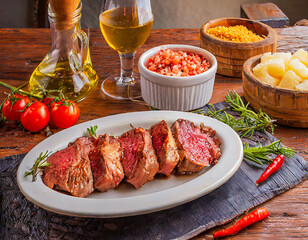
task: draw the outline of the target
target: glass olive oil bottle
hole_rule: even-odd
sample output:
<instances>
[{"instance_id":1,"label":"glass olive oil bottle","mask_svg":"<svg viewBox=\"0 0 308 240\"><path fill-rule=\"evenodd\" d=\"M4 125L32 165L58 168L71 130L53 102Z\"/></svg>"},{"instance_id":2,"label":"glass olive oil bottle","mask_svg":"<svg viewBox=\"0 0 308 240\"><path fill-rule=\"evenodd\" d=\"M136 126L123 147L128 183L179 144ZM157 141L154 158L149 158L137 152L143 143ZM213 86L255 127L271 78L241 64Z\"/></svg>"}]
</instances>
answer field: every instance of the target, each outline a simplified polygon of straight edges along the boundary
<instances>
[{"instance_id":1,"label":"glass olive oil bottle","mask_svg":"<svg viewBox=\"0 0 308 240\"><path fill-rule=\"evenodd\" d=\"M68 99L75 101L81 101L95 88L98 82L98 77L95 70L93 69L91 61L87 35L80 29L81 7L81 3L80 6L72 15L57 15L49 9L49 18L52 35L52 46L49 52L33 73L29 82L29 90L36 92L40 92L46 90L61 90Z\"/></svg>"}]
</instances>

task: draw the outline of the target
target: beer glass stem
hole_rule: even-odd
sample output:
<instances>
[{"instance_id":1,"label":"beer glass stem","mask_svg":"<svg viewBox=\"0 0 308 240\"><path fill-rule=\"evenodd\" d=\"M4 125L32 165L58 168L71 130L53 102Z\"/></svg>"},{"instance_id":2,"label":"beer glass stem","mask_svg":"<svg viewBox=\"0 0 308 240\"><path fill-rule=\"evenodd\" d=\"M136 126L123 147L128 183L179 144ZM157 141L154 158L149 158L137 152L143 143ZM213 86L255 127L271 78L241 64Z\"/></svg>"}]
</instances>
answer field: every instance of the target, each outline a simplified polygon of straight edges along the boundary
<instances>
[{"instance_id":1,"label":"beer glass stem","mask_svg":"<svg viewBox=\"0 0 308 240\"><path fill-rule=\"evenodd\" d=\"M134 84L134 80L132 77L134 61L135 51L134 53L128 54L119 54L120 58L121 68L121 74L117 82L117 85L130 85Z\"/></svg>"}]
</instances>

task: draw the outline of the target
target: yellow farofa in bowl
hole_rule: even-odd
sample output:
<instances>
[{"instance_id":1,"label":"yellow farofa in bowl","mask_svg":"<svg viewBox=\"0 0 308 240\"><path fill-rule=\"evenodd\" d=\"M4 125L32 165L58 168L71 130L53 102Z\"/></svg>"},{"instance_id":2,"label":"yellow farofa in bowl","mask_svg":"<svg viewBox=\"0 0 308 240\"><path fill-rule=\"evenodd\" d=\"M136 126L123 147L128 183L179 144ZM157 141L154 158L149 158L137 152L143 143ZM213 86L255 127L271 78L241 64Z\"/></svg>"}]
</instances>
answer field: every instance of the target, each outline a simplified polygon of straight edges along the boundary
<instances>
[{"instance_id":1,"label":"yellow farofa in bowl","mask_svg":"<svg viewBox=\"0 0 308 240\"><path fill-rule=\"evenodd\" d=\"M256 34L250 30L245 26L241 25L236 25L234 26L228 26L230 27L225 26L221 26L213 27L207 30L208 34L221 40L234 42L241 43L249 43L259 41L264 39L265 38Z\"/></svg>"},{"instance_id":2,"label":"yellow farofa in bowl","mask_svg":"<svg viewBox=\"0 0 308 240\"><path fill-rule=\"evenodd\" d=\"M269 26L260 22L242 18L220 18L218 19L210 20L201 27L200 32L200 46L210 52L216 57L218 64L217 73L222 75L234 77L241 77L242 75L243 65L245 61L254 56L268 52L276 52L277 44L277 33ZM212 35L216 31L216 36Z\"/></svg>"},{"instance_id":3,"label":"yellow farofa in bowl","mask_svg":"<svg viewBox=\"0 0 308 240\"><path fill-rule=\"evenodd\" d=\"M255 66L252 70L254 75L261 81L276 87L296 90L303 91L308 91L308 52L302 49L296 51L293 55L289 52L285 53L281 52L273 53L275 54L267 53L263 54L261 58L261 62Z\"/></svg>"}]
</instances>

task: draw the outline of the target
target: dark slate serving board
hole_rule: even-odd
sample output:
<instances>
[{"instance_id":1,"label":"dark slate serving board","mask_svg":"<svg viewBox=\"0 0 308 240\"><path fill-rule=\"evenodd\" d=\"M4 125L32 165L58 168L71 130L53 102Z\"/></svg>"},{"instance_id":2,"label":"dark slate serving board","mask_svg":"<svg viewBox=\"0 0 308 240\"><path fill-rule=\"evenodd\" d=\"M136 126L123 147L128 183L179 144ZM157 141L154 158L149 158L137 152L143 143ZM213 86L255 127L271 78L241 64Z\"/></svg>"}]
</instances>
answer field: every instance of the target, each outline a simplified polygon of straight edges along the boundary
<instances>
[{"instance_id":1,"label":"dark slate serving board","mask_svg":"<svg viewBox=\"0 0 308 240\"><path fill-rule=\"evenodd\" d=\"M16 171L25 154L6 157L0 160L0 239L89 239L123 239L132 240L155 239L159 240L170 239L188 239L208 229L225 223L248 210L289 189L308 178L308 168L305 161L298 155L286 160L281 169L263 184L256 186L255 182L265 169L253 167L243 161L239 169L229 181L214 191L194 201L171 209L149 214L131 217L111 219L101 219L70 217L46 211L26 200L19 190L16 181ZM252 144L259 141L263 144L277 140L271 134L267 133L256 133L251 140L243 139L243 141ZM214 106L220 110L225 107L225 103L219 103Z\"/></svg>"}]
</instances>

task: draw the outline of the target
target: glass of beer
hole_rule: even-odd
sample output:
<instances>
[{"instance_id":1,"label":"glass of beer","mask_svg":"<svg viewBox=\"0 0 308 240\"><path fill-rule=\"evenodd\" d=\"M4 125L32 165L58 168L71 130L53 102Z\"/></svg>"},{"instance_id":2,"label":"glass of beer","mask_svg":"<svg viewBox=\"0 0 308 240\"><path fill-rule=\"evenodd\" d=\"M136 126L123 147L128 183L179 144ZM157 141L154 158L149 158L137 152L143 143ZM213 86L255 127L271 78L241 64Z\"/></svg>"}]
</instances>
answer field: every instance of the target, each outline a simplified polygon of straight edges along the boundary
<instances>
[{"instance_id":1,"label":"glass of beer","mask_svg":"<svg viewBox=\"0 0 308 240\"><path fill-rule=\"evenodd\" d=\"M141 96L139 74L133 72L134 58L136 52L139 47L144 44L151 31L153 23L153 17L150 0L105 0L103 4L101 13L99 18L101 31L108 45L119 53L120 59L121 69L120 73L115 74L111 74L108 78L103 81L101 88L106 95L115 99L134 99Z\"/></svg>"}]
</instances>

